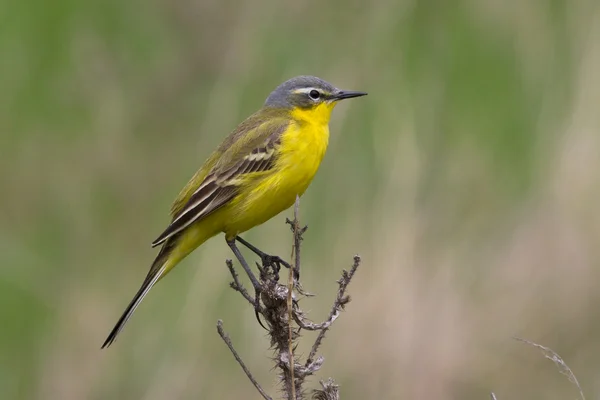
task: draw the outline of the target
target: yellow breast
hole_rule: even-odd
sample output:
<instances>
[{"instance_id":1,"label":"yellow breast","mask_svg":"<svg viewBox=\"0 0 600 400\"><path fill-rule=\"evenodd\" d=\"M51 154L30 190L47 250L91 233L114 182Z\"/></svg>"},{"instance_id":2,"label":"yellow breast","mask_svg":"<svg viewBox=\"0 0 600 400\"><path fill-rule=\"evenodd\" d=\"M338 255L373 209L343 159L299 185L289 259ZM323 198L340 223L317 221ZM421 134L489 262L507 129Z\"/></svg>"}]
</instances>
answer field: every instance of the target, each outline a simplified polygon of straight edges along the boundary
<instances>
[{"instance_id":1,"label":"yellow breast","mask_svg":"<svg viewBox=\"0 0 600 400\"><path fill-rule=\"evenodd\" d=\"M280 190L289 191L293 196L295 200L295 194L302 195L314 177L325 154L328 145L329 135L329 130L327 125L318 125L299 122L291 126L283 136L277 163L276 169L280 171L277 185L281 186Z\"/></svg>"},{"instance_id":2,"label":"yellow breast","mask_svg":"<svg viewBox=\"0 0 600 400\"><path fill-rule=\"evenodd\" d=\"M281 144L278 149L274 168L267 173L249 183L249 188L245 192L244 196L236 199L231 203L236 212L228 222L225 231L229 237L245 231L264 222L288 208L293 204L297 195L301 197L313 179L325 154L329 139L329 130L328 123L331 110L324 109L318 110L312 109L309 115L293 112L292 121L281 137Z\"/></svg>"}]
</instances>

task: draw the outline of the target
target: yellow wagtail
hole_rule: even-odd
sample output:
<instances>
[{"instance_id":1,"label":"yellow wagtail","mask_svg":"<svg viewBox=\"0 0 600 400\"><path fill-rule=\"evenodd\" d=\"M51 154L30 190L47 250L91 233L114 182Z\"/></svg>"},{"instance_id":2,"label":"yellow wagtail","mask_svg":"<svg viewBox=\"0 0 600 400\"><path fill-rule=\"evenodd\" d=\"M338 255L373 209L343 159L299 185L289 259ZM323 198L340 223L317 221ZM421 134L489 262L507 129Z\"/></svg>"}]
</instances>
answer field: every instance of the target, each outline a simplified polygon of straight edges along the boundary
<instances>
[{"instance_id":1,"label":"yellow wagtail","mask_svg":"<svg viewBox=\"0 0 600 400\"><path fill-rule=\"evenodd\" d=\"M221 232L226 233L224 238L252 280L253 276L235 243L236 239L262 257L269 257L237 236L255 226L263 223L291 206L298 195L302 195L314 177L328 146L329 130L328 124L332 110L339 100L367 95L363 92L340 90L320 78L309 76L300 76L289 80L277 87L268 97L263 107L240 124L207 159L201 168L181 191L171 207L171 223L161 235L152 243L153 247L163 245L139 290L129 304L102 346L106 347L113 343L116 337L150 289L187 255L210 238ZM254 278L253 285L258 285Z\"/></svg>"}]
</instances>

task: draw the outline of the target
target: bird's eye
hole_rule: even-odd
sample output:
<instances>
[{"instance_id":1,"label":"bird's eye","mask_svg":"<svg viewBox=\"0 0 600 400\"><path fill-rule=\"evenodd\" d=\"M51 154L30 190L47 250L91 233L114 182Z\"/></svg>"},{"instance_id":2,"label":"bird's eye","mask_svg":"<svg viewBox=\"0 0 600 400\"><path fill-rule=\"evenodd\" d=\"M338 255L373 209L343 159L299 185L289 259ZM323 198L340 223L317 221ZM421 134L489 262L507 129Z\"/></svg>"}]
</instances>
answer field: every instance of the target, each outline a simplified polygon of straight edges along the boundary
<instances>
[{"instance_id":1,"label":"bird's eye","mask_svg":"<svg viewBox=\"0 0 600 400\"><path fill-rule=\"evenodd\" d=\"M321 95L319 91L314 89L309 92L309 97L314 100L318 100L319 99Z\"/></svg>"}]
</instances>

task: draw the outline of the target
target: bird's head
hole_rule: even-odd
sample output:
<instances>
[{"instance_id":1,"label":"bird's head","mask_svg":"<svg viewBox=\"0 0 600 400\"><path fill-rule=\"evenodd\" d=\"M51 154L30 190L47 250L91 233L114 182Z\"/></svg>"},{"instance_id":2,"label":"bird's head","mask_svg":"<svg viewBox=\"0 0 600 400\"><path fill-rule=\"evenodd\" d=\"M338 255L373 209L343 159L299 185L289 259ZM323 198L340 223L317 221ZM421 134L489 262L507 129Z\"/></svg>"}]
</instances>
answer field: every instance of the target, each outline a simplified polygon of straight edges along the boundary
<instances>
[{"instance_id":1,"label":"bird's head","mask_svg":"<svg viewBox=\"0 0 600 400\"><path fill-rule=\"evenodd\" d=\"M331 111L340 100L352 98L366 95L368 93L345 90L341 90L335 87L331 84L317 77L311 76L300 76L291 79L281 84L270 94L265 103L265 107L273 108L288 109L295 115L301 119L311 120L315 122L328 123Z\"/></svg>"}]
</instances>

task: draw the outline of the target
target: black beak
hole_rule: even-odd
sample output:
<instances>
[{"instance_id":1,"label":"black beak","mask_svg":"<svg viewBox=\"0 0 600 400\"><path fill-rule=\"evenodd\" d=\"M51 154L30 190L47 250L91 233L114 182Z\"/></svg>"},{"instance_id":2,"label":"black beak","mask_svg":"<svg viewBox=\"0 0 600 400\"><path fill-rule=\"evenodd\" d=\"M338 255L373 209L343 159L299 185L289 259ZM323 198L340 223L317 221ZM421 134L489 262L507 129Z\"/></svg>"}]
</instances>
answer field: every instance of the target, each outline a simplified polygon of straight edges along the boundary
<instances>
[{"instance_id":1,"label":"black beak","mask_svg":"<svg viewBox=\"0 0 600 400\"><path fill-rule=\"evenodd\" d=\"M366 92L352 91L345 90L341 90L336 93L333 96L335 100L340 100L352 98L359 97L367 95L367 93Z\"/></svg>"}]
</instances>

